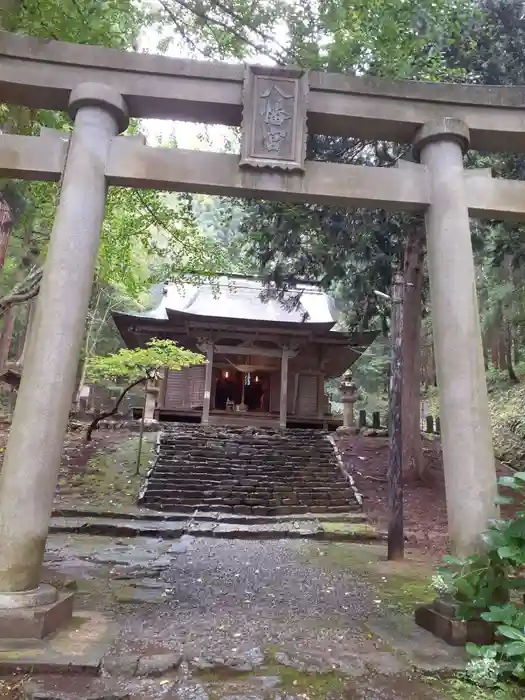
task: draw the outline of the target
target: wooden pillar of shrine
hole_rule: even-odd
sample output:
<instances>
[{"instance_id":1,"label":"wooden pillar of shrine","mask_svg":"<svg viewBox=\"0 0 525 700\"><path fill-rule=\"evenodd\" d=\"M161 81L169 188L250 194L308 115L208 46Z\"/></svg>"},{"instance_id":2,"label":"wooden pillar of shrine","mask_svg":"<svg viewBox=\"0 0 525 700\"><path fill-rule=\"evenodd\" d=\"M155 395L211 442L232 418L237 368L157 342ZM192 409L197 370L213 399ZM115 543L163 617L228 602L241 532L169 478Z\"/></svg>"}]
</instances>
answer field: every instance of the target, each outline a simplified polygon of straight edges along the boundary
<instances>
[{"instance_id":1,"label":"wooden pillar of shrine","mask_svg":"<svg viewBox=\"0 0 525 700\"><path fill-rule=\"evenodd\" d=\"M214 346L212 342L208 342L206 346L206 356L207 362L205 372L204 397L203 398L202 424L207 425L209 424L211 397L213 370L214 350Z\"/></svg>"},{"instance_id":2,"label":"wooden pillar of shrine","mask_svg":"<svg viewBox=\"0 0 525 700\"><path fill-rule=\"evenodd\" d=\"M287 347L282 347L281 364L281 372L280 395L280 418L279 420L280 428L286 428L287 420L287 406L288 384L288 371L289 351Z\"/></svg>"}]
</instances>

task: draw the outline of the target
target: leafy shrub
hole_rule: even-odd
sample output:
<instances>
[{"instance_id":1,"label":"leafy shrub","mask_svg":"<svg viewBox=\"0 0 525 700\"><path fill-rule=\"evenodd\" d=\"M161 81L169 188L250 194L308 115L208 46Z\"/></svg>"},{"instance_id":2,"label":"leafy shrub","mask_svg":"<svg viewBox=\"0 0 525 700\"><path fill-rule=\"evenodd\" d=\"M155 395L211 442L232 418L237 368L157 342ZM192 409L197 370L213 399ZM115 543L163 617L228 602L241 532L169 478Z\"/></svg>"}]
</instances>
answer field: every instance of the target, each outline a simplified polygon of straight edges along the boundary
<instances>
[{"instance_id":1,"label":"leafy shrub","mask_svg":"<svg viewBox=\"0 0 525 700\"><path fill-rule=\"evenodd\" d=\"M496 625L497 643L487 646L467 645L467 650L473 657L467 669L470 679L480 685L495 686L501 678L509 677L525 683L525 609L523 605L525 558L525 471L499 479L499 484L513 491L514 497L499 498L500 503L513 503L517 505L516 515L514 519L493 521L483 536L485 547L482 551L463 560L452 557L444 557L444 564L433 581L434 588L441 594L453 599L457 604L457 614L460 619L483 619Z\"/></svg>"}]
</instances>

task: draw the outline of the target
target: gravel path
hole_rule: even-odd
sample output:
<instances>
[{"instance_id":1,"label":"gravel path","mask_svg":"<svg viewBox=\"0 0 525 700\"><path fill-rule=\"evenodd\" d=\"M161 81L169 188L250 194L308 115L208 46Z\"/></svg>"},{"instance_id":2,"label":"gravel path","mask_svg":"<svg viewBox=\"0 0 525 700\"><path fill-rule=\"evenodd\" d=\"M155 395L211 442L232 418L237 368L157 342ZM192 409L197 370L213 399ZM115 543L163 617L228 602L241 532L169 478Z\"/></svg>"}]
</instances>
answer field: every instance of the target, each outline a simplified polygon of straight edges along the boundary
<instances>
[{"instance_id":1,"label":"gravel path","mask_svg":"<svg viewBox=\"0 0 525 700\"><path fill-rule=\"evenodd\" d=\"M162 576L168 585L172 595L158 617L144 622L140 611L122 620L131 631L140 623L142 635L163 636L167 632L172 642L191 647L201 655L223 655L226 651L245 645L266 647L288 643L308 649L348 648L350 639L354 646L357 638L364 643L361 622L374 607L372 593L366 582L342 573L325 571L307 563L308 548L294 542L245 542L193 540L185 554L178 556Z\"/></svg>"},{"instance_id":2,"label":"gravel path","mask_svg":"<svg viewBox=\"0 0 525 700\"><path fill-rule=\"evenodd\" d=\"M289 540L264 542L183 537L178 543L146 539L113 541L108 538L51 536L47 553L52 567L81 579L79 604L111 615L118 620L121 629L110 655L181 653L183 661L175 677L161 685L158 681L128 681L136 692L133 698L179 698L183 700L273 700L366 698L372 700L430 700L440 697L418 678L413 678L406 655L398 653L368 628L382 619L375 588L361 573L324 564L323 553L328 545Z\"/></svg>"}]
</instances>

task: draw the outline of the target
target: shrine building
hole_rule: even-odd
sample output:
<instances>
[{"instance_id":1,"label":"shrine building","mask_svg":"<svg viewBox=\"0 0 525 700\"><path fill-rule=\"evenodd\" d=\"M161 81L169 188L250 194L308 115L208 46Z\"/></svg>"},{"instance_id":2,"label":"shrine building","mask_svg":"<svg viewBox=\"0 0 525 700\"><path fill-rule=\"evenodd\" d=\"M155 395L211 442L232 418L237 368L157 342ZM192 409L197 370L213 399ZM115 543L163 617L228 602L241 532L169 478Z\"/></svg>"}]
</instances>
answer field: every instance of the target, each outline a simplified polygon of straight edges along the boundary
<instances>
[{"instance_id":1,"label":"shrine building","mask_svg":"<svg viewBox=\"0 0 525 700\"><path fill-rule=\"evenodd\" d=\"M167 371L156 392L156 399L152 411L157 419L164 421L181 421L214 424L334 429L342 420L333 416L325 389L325 380L343 375L375 338L376 332L349 333L340 326L334 300L315 284L298 283L281 299L269 293L260 279L232 275L201 284L166 284L158 289L158 304L151 311L138 313L114 313L113 318L126 346L139 347L152 338L171 339L187 349L205 354L208 363L176 371Z\"/></svg>"}]
</instances>

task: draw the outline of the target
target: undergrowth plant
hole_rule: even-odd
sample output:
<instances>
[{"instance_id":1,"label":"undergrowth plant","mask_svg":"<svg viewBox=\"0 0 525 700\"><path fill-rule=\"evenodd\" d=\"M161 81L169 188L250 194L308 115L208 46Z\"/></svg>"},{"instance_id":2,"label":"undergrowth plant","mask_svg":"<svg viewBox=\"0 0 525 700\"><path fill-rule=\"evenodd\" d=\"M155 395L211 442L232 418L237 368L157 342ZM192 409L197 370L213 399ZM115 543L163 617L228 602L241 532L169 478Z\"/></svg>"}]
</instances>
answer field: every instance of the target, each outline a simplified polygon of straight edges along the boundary
<instances>
[{"instance_id":1,"label":"undergrowth plant","mask_svg":"<svg viewBox=\"0 0 525 700\"><path fill-rule=\"evenodd\" d=\"M467 650L472 657L467 669L470 679L480 685L495 687L503 678L511 678L521 683L525 683L525 611L523 595L525 588L525 471L509 476L500 478L498 484L514 492L513 496L500 497L499 502L503 504L513 503L517 506L515 518L493 521L483 536L484 550L463 560L452 557L444 557L444 562L433 582L434 588L457 604L457 615L462 620L482 619L495 625L496 644L482 646L467 644Z\"/></svg>"}]
</instances>

